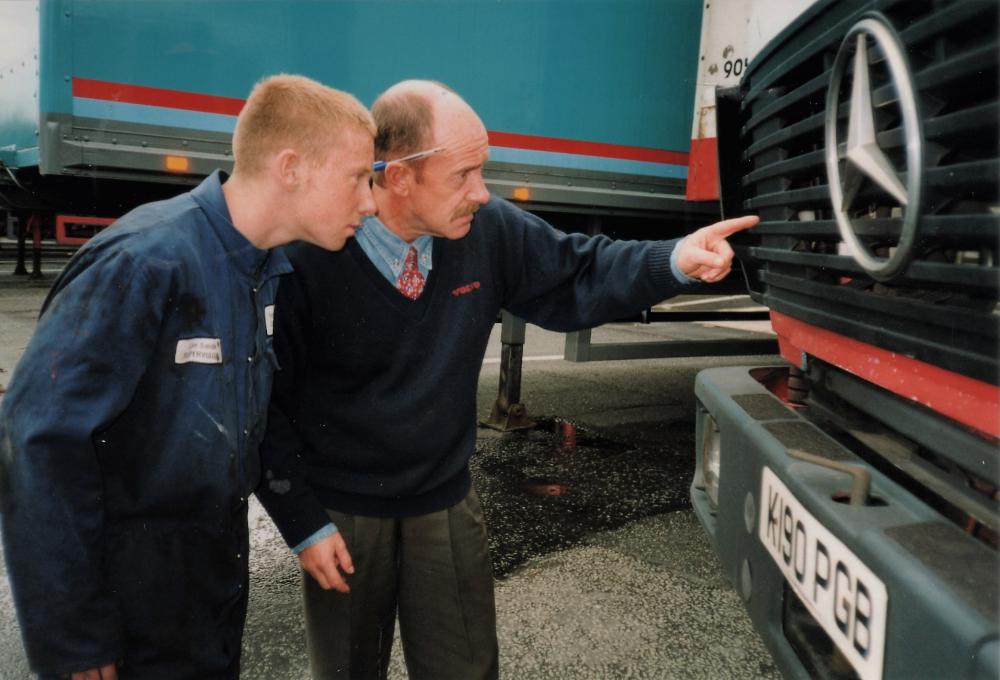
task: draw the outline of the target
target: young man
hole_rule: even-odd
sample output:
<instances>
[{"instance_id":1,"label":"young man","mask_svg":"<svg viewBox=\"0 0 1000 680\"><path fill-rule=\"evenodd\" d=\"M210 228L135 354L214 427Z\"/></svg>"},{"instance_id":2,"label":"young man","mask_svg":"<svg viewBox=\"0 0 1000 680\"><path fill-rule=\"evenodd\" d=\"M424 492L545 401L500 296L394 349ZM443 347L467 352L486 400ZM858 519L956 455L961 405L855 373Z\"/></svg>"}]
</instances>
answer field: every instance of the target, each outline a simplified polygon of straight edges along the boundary
<instances>
[{"instance_id":1,"label":"young man","mask_svg":"<svg viewBox=\"0 0 1000 680\"><path fill-rule=\"evenodd\" d=\"M286 249L296 271L281 285L276 322L276 346L280 365L262 455L265 480L258 494L309 576L304 579L305 610L313 678L385 677L397 611L410 678L492 678L498 673L492 577L482 513L470 482L468 462L475 445L476 385L488 338L501 307L547 329L566 330L590 327L636 312L682 291L688 279L716 282L728 273L733 253L724 238L757 222L752 216L706 227L680 241L622 242L560 233L538 218L490 195L481 176L488 153L488 135L480 119L457 94L434 82L410 81L395 85L377 100L372 111L379 129L375 155L389 161L374 188L379 211L342 253L328 253L306 245Z\"/></svg>"},{"instance_id":2,"label":"young man","mask_svg":"<svg viewBox=\"0 0 1000 680\"><path fill-rule=\"evenodd\" d=\"M43 677L170 679L237 678L247 598L247 498L259 481L258 446L263 434L275 360L272 343L274 303L279 276L292 270L283 253L270 248L299 239L322 249L338 250L375 208L370 190L374 127L370 114L353 97L302 77L281 75L257 84L237 120L233 145L235 164L231 178L217 171L189 193L134 209L83 247L58 278L43 307L38 327L16 370L0 409L0 452L5 556L29 661Z\"/></svg>"}]
</instances>

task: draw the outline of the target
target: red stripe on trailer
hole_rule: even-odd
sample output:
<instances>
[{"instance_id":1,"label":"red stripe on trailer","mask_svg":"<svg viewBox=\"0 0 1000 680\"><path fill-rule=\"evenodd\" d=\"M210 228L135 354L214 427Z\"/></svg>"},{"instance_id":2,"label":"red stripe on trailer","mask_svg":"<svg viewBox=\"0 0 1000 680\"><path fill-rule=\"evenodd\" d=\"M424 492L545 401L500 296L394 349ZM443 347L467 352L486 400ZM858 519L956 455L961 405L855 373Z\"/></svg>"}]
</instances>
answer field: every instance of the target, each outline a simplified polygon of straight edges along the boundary
<instances>
[{"instance_id":1,"label":"red stripe on trailer","mask_svg":"<svg viewBox=\"0 0 1000 680\"><path fill-rule=\"evenodd\" d=\"M823 360L909 400L917 402L956 421L993 437L1000 437L1000 387L948 371L939 367L861 342L803 322L772 310L771 315L772 327L778 336L781 355L794 366L801 366L803 352Z\"/></svg>"},{"instance_id":2,"label":"red stripe on trailer","mask_svg":"<svg viewBox=\"0 0 1000 680\"><path fill-rule=\"evenodd\" d=\"M718 179L717 140L714 136L708 138L692 139L685 199L691 201L719 200Z\"/></svg>"},{"instance_id":3,"label":"red stripe on trailer","mask_svg":"<svg viewBox=\"0 0 1000 680\"><path fill-rule=\"evenodd\" d=\"M235 116L239 114L244 104L243 99L119 83L74 77L73 82L73 96L84 98L211 113Z\"/></svg>"},{"instance_id":4,"label":"red stripe on trailer","mask_svg":"<svg viewBox=\"0 0 1000 680\"><path fill-rule=\"evenodd\" d=\"M73 96L84 98L237 116L245 103L243 99L81 78L75 76L72 89ZM687 166L689 161L689 153L660 149L557 138L489 130L489 141L493 146L526 150L541 151Z\"/></svg>"},{"instance_id":5,"label":"red stripe on trailer","mask_svg":"<svg viewBox=\"0 0 1000 680\"><path fill-rule=\"evenodd\" d=\"M491 146L529 150L571 154L678 165L688 165L688 154L683 152L641 147L547 137L496 131L488 131L489 141Z\"/></svg>"}]
</instances>

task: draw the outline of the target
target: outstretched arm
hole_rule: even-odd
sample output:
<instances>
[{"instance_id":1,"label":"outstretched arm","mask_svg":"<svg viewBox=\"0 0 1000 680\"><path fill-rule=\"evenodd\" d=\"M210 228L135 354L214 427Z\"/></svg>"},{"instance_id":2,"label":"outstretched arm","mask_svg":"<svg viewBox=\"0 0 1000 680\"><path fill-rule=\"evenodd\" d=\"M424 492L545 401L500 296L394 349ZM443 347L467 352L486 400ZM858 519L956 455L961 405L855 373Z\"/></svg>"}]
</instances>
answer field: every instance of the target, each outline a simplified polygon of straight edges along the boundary
<instances>
[{"instance_id":1,"label":"outstretched arm","mask_svg":"<svg viewBox=\"0 0 1000 680\"><path fill-rule=\"evenodd\" d=\"M532 323L551 330L566 331L592 327L627 316L688 290L693 281L716 282L729 272L733 254L725 238L758 222L756 216L724 221L703 228L681 239L649 241L612 240L606 236L587 236L560 232L539 218L501 201L492 201L482 211L487 217L481 221L492 241L487 247L494 256L502 307Z\"/></svg>"}]
</instances>

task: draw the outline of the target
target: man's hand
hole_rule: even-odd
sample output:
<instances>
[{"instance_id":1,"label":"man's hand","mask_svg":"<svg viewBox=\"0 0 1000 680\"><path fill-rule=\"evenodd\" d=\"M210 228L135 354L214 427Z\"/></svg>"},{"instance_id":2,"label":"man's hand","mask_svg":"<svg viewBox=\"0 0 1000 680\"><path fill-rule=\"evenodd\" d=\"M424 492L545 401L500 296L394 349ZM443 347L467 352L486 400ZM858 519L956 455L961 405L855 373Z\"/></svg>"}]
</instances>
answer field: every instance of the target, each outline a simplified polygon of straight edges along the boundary
<instances>
[{"instance_id":1,"label":"man's hand","mask_svg":"<svg viewBox=\"0 0 1000 680\"><path fill-rule=\"evenodd\" d=\"M84 671L74 672L71 675L71 680L117 680L117 674L115 665L110 664L100 668L96 668Z\"/></svg>"},{"instance_id":2,"label":"man's hand","mask_svg":"<svg viewBox=\"0 0 1000 680\"><path fill-rule=\"evenodd\" d=\"M314 578L323 589L334 589L340 592L347 593L350 589L340 572L341 569L346 574L354 574L354 569L350 554L340 532L337 531L303 550L298 555L302 568Z\"/></svg>"},{"instance_id":3,"label":"man's hand","mask_svg":"<svg viewBox=\"0 0 1000 680\"><path fill-rule=\"evenodd\" d=\"M715 283L729 274L734 254L726 239L730 235L755 226L760 220L755 216L745 216L719 222L702 228L688 235L683 241L677 254L677 267L688 277L708 283Z\"/></svg>"}]
</instances>

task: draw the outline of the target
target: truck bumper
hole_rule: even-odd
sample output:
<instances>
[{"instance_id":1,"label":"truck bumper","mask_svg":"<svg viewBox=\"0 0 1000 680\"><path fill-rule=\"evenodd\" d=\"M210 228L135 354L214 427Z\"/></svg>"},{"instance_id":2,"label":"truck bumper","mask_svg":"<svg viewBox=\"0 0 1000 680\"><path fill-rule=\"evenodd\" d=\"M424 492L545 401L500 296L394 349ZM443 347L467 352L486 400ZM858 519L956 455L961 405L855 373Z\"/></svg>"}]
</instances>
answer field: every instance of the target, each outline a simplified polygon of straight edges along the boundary
<instances>
[{"instance_id":1,"label":"truck bumper","mask_svg":"<svg viewBox=\"0 0 1000 680\"><path fill-rule=\"evenodd\" d=\"M875 470L797 412L785 406L751 375L751 367L703 370L697 377L697 471L690 492L695 511L712 541L725 573L743 598L750 617L785 677L937 678L997 678L1000 667L997 612L998 565L996 552L970 537L915 496ZM853 507L844 500L852 478L843 472L794 458L788 451L796 449L870 470L872 478L870 501ZM717 504L712 502L705 486L713 474L703 463L702 450L715 435L719 454Z\"/></svg>"}]
</instances>

